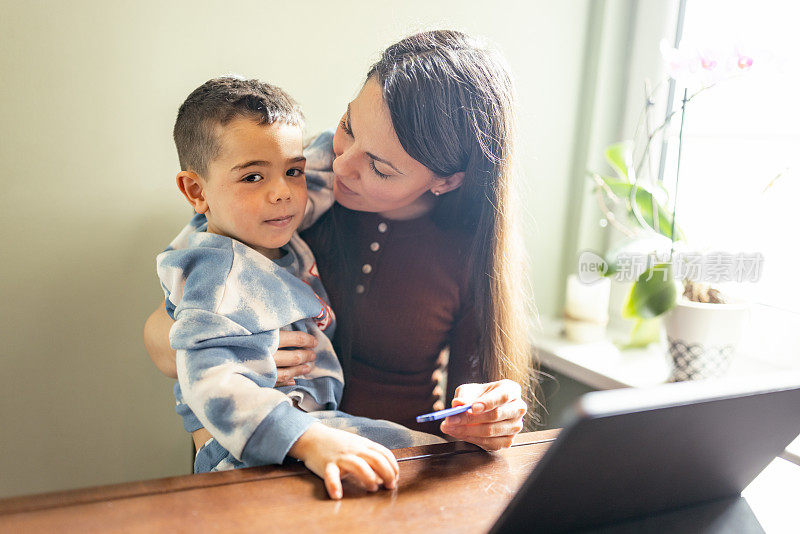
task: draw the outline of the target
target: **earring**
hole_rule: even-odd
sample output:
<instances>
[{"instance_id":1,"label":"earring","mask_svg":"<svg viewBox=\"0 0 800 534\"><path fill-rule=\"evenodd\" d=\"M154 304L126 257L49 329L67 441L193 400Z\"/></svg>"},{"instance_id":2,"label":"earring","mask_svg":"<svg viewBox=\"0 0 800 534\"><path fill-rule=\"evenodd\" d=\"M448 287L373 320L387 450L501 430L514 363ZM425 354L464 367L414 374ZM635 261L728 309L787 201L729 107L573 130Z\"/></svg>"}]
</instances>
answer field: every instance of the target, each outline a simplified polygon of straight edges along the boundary
<instances>
[{"instance_id":1,"label":"earring","mask_svg":"<svg viewBox=\"0 0 800 534\"><path fill-rule=\"evenodd\" d=\"M441 194L440 191L432 191L434 195L438 197Z\"/></svg>"}]
</instances>

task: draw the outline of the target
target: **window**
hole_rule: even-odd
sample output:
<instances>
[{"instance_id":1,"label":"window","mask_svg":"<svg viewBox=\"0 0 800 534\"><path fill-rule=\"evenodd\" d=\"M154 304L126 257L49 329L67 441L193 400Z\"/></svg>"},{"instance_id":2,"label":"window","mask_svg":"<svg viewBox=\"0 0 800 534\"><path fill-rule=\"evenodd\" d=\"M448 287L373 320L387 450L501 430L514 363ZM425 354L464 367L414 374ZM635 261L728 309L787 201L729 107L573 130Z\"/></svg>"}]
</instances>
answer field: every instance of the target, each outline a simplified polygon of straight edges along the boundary
<instances>
[{"instance_id":1,"label":"window","mask_svg":"<svg viewBox=\"0 0 800 534\"><path fill-rule=\"evenodd\" d=\"M797 366L800 362L800 241L797 234L800 229L800 73L797 59L800 52L800 36L795 27L800 17L800 4L776 0L754 2L718 0L691 0L686 6L682 42L703 45L732 45L737 42L754 56L753 68L743 75L723 81L696 97L687 107L683 133L677 220L693 244L708 252L761 253L764 259L758 282L724 287L730 292L747 298L753 302L751 325L742 343L742 352L781 365ZM663 183L674 193L677 134L680 121L678 112L671 135ZM683 88L676 89L675 109L680 109Z\"/></svg>"}]
</instances>

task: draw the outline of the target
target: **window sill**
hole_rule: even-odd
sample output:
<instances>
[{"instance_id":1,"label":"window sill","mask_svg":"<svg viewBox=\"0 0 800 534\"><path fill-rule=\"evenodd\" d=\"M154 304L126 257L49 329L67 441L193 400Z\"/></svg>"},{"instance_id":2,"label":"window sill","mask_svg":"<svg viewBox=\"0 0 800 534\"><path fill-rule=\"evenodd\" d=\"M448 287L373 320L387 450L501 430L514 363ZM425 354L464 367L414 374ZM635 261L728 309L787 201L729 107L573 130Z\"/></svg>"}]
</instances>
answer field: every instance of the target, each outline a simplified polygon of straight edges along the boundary
<instances>
[{"instance_id":1,"label":"window sill","mask_svg":"<svg viewBox=\"0 0 800 534\"><path fill-rule=\"evenodd\" d=\"M666 383L670 373L666 347L657 343L643 349L629 349L621 350L609 340L587 343L575 343L562 336L563 320L542 317L541 322L542 327L533 333L533 343L541 365L595 389L604 390L631 387L648 387ZM788 368L773 363L762 361L748 354L737 354L733 360L727 376L750 376L784 371ZM800 437L790 445L782 456L800 466Z\"/></svg>"}]
</instances>

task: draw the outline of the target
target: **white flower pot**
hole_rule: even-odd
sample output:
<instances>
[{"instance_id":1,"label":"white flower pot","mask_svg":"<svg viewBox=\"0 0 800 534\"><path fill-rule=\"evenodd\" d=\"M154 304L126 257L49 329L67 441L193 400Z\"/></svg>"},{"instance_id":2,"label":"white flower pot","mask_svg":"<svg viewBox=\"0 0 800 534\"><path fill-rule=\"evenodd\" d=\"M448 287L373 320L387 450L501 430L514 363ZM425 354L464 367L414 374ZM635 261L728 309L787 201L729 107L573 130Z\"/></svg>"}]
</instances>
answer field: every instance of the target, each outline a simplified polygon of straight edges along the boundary
<instances>
[{"instance_id":1,"label":"white flower pot","mask_svg":"<svg viewBox=\"0 0 800 534\"><path fill-rule=\"evenodd\" d=\"M714 304L693 302L681 299L675 307L665 315L664 321L673 368L670 381L683 381L718 377L724 375L728 369L742 333L749 319L749 306L745 303Z\"/></svg>"}]
</instances>

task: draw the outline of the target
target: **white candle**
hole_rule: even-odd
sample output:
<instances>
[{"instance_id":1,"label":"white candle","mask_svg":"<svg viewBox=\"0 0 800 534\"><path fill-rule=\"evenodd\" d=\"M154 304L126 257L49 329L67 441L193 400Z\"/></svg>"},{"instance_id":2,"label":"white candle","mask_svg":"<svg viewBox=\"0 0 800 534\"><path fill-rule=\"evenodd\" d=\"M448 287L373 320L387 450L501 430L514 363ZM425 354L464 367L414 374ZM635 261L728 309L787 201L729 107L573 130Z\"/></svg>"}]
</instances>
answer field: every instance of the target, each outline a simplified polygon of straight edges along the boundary
<instances>
[{"instance_id":1,"label":"white candle","mask_svg":"<svg viewBox=\"0 0 800 534\"><path fill-rule=\"evenodd\" d=\"M567 282L565 313L565 331L569 339L578 342L596 341L603 338L609 317L608 311L610 295L610 278L601 278L590 283L585 283L580 280L577 275L569 275Z\"/></svg>"}]
</instances>

